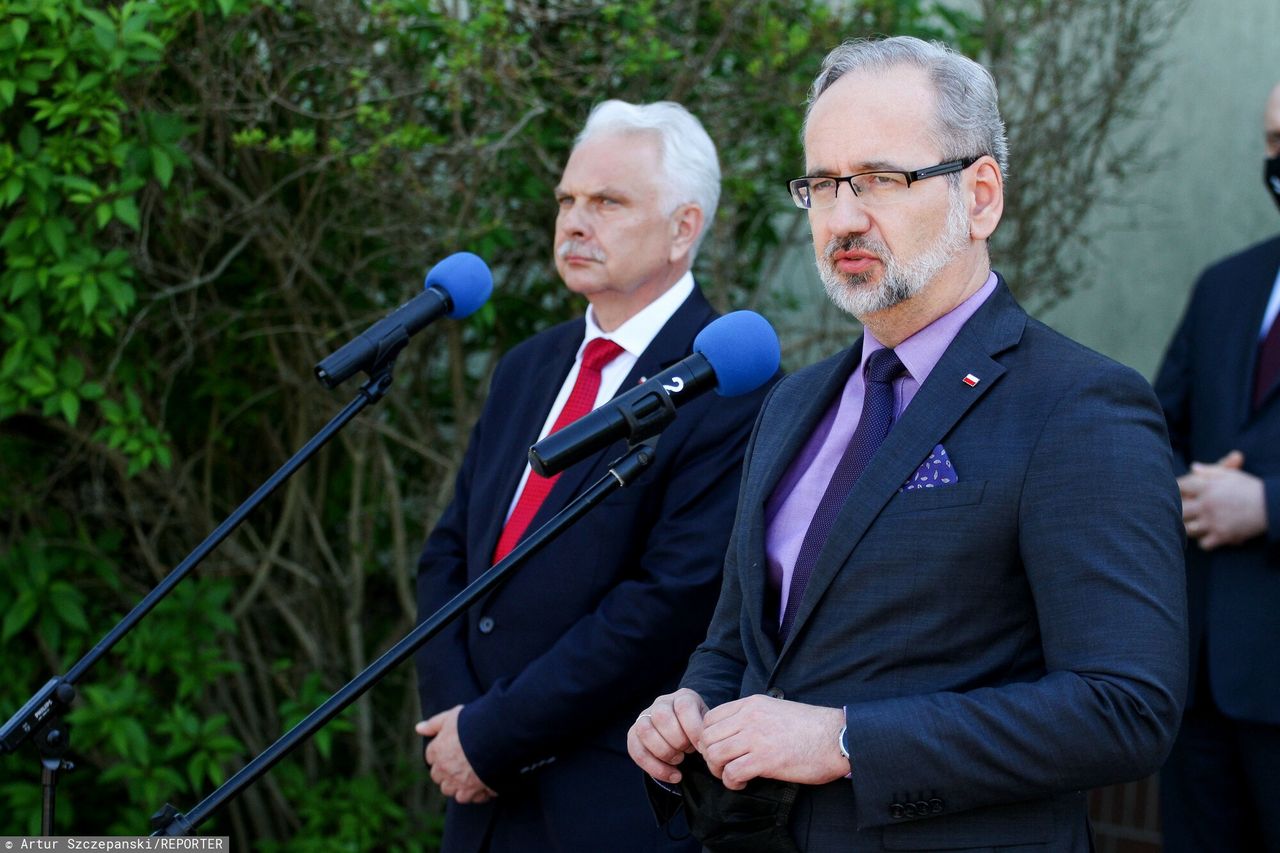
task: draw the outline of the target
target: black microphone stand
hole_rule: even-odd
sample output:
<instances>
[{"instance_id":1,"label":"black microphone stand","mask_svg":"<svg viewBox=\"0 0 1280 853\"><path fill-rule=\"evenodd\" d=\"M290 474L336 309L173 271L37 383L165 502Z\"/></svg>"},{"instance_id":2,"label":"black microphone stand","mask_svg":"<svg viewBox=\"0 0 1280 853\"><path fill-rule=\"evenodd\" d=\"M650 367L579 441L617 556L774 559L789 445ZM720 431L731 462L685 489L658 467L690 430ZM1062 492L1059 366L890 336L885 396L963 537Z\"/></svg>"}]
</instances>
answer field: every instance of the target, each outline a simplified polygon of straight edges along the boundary
<instances>
[{"instance_id":1,"label":"black microphone stand","mask_svg":"<svg viewBox=\"0 0 1280 853\"><path fill-rule=\"evenodd\" d=\"M435 635L480 597L503 583L524 562L610 494L632 482L653 460L655 451L651 443L636 445L612 464L608 473L538 529L523 540L503 559L486 571L317 708L185 815L168 803L152 817L153 836L184 836L189 834L216 810L265 773L331 719L354 702L393 668Z\"/></svg>"},{"instance_id":2,"label":"black microphone stand","mask_svg":"<svg viewBox=\"0 0 1280 853\"><path fill-rule=\"evenodd\" d=\"M73 765L61 758L70 746L70 727L63 718L75 697L75 685L89 669L121 639L242 522L247 515L272 493L364 408L380 400L390 388L395 358L403 347L403 342L369 370L369 380L360 387L355 398L299 450L211 533L104 637L63 676L55 676L34 694L0 729L0 754L14 753L28 737L35 737L42 765L42 835L53 835L57 774L73 769Z\"/></svg>"}]
</instances>

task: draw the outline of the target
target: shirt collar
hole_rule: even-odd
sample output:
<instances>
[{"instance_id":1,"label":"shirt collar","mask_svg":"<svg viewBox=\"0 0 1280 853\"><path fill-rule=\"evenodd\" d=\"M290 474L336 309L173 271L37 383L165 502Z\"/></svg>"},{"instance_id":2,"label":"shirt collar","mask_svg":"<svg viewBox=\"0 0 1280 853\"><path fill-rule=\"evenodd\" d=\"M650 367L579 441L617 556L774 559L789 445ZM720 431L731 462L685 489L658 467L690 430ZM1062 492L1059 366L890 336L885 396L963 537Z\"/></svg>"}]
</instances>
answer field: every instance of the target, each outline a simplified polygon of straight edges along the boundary
<instances>
[{"instance_id":1,"label":"shirt collar","mask_svg":"<svg viewBox=\"0 0 1280 853\"><path fill-rule=\"evenodd\" d=\"M586 332L583 343L578 352L579 359L586 343L596 338L604 337L616 343L632 356L639 357L693 291L694 281L691 272L687 271L671 287L612 332L605 333L596 322L593 309L589 306L585 316Z\"/></svg>"},{"instance_id":2,"label":"shirt collar","mask_svg":"<svg viewBox=\"0 0 1280 853\"><path fill-rule=\"evenodd\" d=\"M910 375L918 384L922 385L945 351L965 324L994 291L998 280L995 272L991 271L983 285L973 294L960 304L899 344L894 350ZM864 329L864 339L859 370L864 371L868 357L877 350L884 348L869 329Z\"/></svg>"}]
</instances>

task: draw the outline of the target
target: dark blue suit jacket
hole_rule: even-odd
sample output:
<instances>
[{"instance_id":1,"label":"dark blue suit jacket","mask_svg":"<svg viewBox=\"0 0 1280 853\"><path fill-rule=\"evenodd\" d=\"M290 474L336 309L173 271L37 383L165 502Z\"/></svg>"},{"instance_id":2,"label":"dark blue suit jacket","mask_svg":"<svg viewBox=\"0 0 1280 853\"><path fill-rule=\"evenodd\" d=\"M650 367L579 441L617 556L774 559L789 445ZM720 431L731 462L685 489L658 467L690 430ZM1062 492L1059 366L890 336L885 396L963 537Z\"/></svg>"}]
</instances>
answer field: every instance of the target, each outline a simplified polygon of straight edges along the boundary
<instances>
[{"instance_id":1,"label":"dark blue suit jacket","mask_svg":"<svg viewBox=\"0 0 1280 853\"><path fill-rule=\"evenodd\" d=\"M423 714L466 704L458 725L463 747L479 777L500 793L491 805L461 806L451 802L446 828L446 850L474 851L502 805L537 798L538 831L503 826L504 838L549 838L561 849L651 850L658 833L638 775L625 752L625 732L654 695L673 689L692 649L703 638L715 601L735 507L742 454L766 388L733 399L710 394L686 404L658 440L656 461L636 482L607 499L416 655ZM419 564L418 603L425 617L487 569L526 459L585 334L583 320L552 328L518 345L500 362L457 478L454 498L429 538ZM620 392L690 354L695 335L717 315L696 288L640 357ZM531 526L534 530L606 472L609 464L626 450L621 442L563 472ZM531 840L518 849L538 849Z\"/></svg>"},{"instance_id":2,"label":"dark blue suit jacket","mask_svg":"<svg viewBox=\"0 0 1280 853\"><path fill-rule=\"evenodd\" d=\"M752 437L721 597L707 640L695 653L683 681L713 705L758 692L847 711L852 780L801 788L790 826L805 851L935 850L1024 844L1051 851L1090 850L1083 789L1152 773L1172 744L1186 685L1186 633L1180 510L1163 420L1152 390L1141 377L1029 319L1002 283L953 341L855 485L818 560L788 640L780 650L763 623L766 575L764 503L860 360L860 345L782 380L767 399ZM954 486L898 491L939 443L947 450L959 478Z\"/></svg>"},{"instance_id":3,"label":"dark blue suit jacket","mask_svg":"<svg viewBox=\"0 0 1280 853\"><path fill-rule=\"evenodd\" d=\"M1228 717L1280 725L1280 667L1275 662L1280 643L1280 387L1273 387L1255 413L1252 404L1259 331L1280 263L1279 236L1224 260L1206 270L1195 286L1184 317L1170 345L1155 386L1165 411L1179 474L1193 461L1214 462L1235 448L1245 453L1245 470L1264 479L1269 532L1243 545L1206 552L1193 542L1187 553L1188 583L1192 633L1193 679L1199 671L1198 654L1207 652L1208 675L1214 699Z\"/></svg>"}]
</instances>

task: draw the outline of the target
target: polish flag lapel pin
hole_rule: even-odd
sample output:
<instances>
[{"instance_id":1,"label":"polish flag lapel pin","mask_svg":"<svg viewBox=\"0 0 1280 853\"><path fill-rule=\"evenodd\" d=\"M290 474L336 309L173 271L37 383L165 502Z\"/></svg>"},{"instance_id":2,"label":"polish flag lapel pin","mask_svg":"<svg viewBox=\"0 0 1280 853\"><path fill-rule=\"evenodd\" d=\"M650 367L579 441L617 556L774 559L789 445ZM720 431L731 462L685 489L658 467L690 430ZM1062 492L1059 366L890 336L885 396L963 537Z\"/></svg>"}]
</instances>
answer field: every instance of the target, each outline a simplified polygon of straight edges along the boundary
<instances>
[{"instance_id":1,"label":"polish flag lapel pin","mask_svg":"<svg viewBox=\"0 0 1280 853\"><path fill-rule=\"evenodd\" d=\"M964 375L962 380L967 386L972 387L976 386L980 382L980 378L971 373Z\"/></svg>"}]
</instances>

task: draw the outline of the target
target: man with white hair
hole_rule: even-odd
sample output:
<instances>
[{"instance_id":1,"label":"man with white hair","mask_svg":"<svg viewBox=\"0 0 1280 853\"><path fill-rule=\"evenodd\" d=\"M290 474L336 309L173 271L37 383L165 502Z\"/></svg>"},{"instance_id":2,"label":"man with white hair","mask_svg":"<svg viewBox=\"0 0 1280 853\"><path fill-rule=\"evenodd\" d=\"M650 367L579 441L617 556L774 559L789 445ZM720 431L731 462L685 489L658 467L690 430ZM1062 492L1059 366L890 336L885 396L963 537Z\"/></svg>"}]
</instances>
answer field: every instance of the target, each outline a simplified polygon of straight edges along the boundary
<instances>
[{"instance_id":1,"label":"man with white hair","mask_svg":"<svg viewBox=\"0 0 1280 853\"><path fill-rule=\"evenodd\" d=\"M695 831L715 849L857 853L886 850L1091 851L1084 789L1152 773L1172 744L1186 683L1186 620L1178 496L1161 412L1151 389L1136 373L1083 348L1028 317L991 266L986 242L1001 220L1007 154L994 81L983 67L941 45L901 37L844 44L829 55L813 88L804 134L806 174L790 183L793 201L808 214L821 278L834 302L863 321L864 335L851 348L779 382L764 405L749 447L721 596L706 641L694 652L679 691L660 696L638 716L627 739L632 757L654 780L681 788Z\"/></svg>"},{"instance_id":2,"label":"man with white hair","mask_svg":"<svg viewBox=\"0 0 1280 853\"><path fill-rule=\"evenodd\" d=\"M446 853L559 850L674 851L698 849L686 833L667 833L656 826L624 747L626 729L654 692L673 688L692 648L703 638L714 603L734 509L742 453L765 389L736 398L705 397L688 403L658 442L656 462L630 487L612 496L525 564L500 590L487 596L416 656L424 720L416 729L431 740L424 753L433 779L449 799L443 848ZM626 447L620 442L548 480L532 472L526 462L527 448L546 435L688 355L696 334L716 316L692 278L690 265L717 207L720 175L714 145L697 119L673 102L636 105L609 100L594 108L556 187L555 262L565 285L589 301L586 317L554 327L517 346L500 362L457 478L455 496L428 540L418 567L418 602L422 617L435 611L598 478Z\"/></svg>"}]
</instances>

